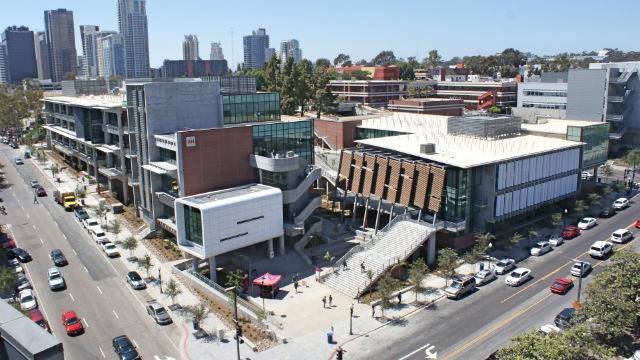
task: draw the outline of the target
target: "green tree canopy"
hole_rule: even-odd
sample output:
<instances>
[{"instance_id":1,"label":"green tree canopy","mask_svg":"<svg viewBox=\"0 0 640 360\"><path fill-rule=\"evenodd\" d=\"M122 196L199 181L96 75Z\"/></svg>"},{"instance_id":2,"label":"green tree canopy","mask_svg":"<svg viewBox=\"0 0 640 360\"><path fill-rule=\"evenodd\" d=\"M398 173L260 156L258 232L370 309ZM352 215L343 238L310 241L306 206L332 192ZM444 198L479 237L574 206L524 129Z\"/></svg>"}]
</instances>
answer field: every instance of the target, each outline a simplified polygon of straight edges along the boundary
<instances>
[{"instance_id":1,"label":"green tree canopy","mask_svg":"<svg viewBox=\"0 0 640 360\"><path fill-rule=\"evenodd\" d=\"M349 55L342 53L341 52L333 61L333 65L337 67L347 67L352 65L352 63Z\"/></svg>"},{"instance_id":2,"label":"green tree canopy","mask_svg":"<svg viewBox=\"0 0 640 360\"><path fill-rule=\"evenodd\" d=\"M382 51L372 59L372 63L373 65L384 66L389 66L394 64L398 61L397 60L392 50L385 50L383 51Z\"/></svg>"},{"instance_id":3,"label":"green tree canopy","mask_svg":"<svg viewBox=\"0 0 640 360\"><path fill-rule=\"evenodd\" d=\"M325 69L331 66L331 63L329 59L324 58L320 58L316 60L314 68L315 67L320 67Z\"/></svg>"}]
</instances>

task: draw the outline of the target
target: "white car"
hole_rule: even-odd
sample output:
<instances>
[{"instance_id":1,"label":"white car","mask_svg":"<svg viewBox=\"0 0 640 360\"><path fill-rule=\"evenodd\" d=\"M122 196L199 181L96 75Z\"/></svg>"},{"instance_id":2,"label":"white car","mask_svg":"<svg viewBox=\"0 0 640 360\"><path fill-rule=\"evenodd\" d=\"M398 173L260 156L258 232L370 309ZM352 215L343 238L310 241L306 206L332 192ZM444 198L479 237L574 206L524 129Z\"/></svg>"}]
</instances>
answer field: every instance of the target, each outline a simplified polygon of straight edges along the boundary
<instances>
[{"instance_id":1,"label":"white car","mask_svg":"<svg viewBox=\"0 0 640 360\"><path fill-rule=\"evenodd\" d=\"M582 277L586 275L591 269L591 266L589 262L581 261L583 262L578 262L574 263L570 271L572 275L578 277Z\"/></svg>"},{"instance_id":2,"label":"white car","mask_svg":"<svg viewBox=\"0 0 640 360\"><path fill-rule=\"evenodd\" d=\"M613 244L609 242L605 241L597 241L590 247L589 254L590 256L596 258L602 258L606 257L609 253L611 253L613 248Z\"/></svg>"},{"instance_id":3,"label":"white car","mask_svg":"<svg viewBox=\"0 0 640 360\"><path fill-rule=\"evenodd\" d=\"M515 267L515 259L505 258L499 261L496 265L494 269L495 269L496 274L504 274Z\"/></svg>"},{"instance_id":4,"label":"white car","mask_svg":"<svg viewBox=\"0 0 640 360\"><path fill-rule=\"evenodd\" d=\"M564 240L560 234L556 234L549 237L548 241L551 245L556 247L564 243Z\"/></svg>"},{"instance_id":5,"label":"white car","mask_svg":"<svg viewBox=\"0 0 640 360\"><path fill-rule=\"evenodd\" d=\"M578 228L582 230L586 230L591 228L597 225L596 219L591 217L584 217L578 224Z\"/></svg>"},{"instance_id":6,"label":"white car","mask_svg":"<svg viewBox=\"0 0 640 360\"><path fill-rule=\"evenodd\" d=\"M533 256L540 256L552 250L551 244L547 241L543 241L536 243L530 250L530 254Z\"/></svg>"},{"instance_id":7,"label":"white car","mask_svg":"<svg viewBox=\"0 0 640 360\"><path fill-rule=\"evenodd\" d=\"M623 243L633 238L633 233L630 231L626 229L619 229L612 233L611 237L611 241L614 242L619 243Z\"/></svg>"},{"instance_id":8,"label":"white car","mask_svg":"<svg viewBox=\"0 0 640 360\"><path fill-rule=\"evenodd\" d=\"M97 243L101 244L105 243L109 241L106 234L103 229L99 226L93 226L88 229L88 230L91 236Z\"/></svg>"},{"instance_id":9,"label":"white car","mask_svg":"<svg viewBox=\"0 0 640 360\"><path fill-rule=\"evenodd\" d=\"M531 270L527 268L517 268L510 274L505 279L505 284L512 286L518 286L525 282L531 278Z\"/></svg>"},{"instance_id":10,"label":"white car","mask_svg":"<svg viewBox=\"0 0 640 360\"><path fill-rule=\"evenodd\" d=\"M107 242L102 244L102 246L103 250L108 257L116 257L120 255L119 251L116 246L116 245L110 242Z\"/></svg>"},{"instance_id":11,"label":"white car","mask_svg":"<svg viewBox=\"0 0 640 360\"><path fill-rule=\"evenodd\" d=\"M36 180L31 180L30 182L31 188L37 188L39 186L39 182Z\"/></svg>"},{"instance_id":12,"label":"white car","mask_svg":"<svg viewBox=\"0 0 640 360\"><path fill-rule=\"evenodd\" d=\"M554 325L548 324L541 326L539 332L543 337L545 337L549 336L549 334L553 333L557 333L561 332L561 329L558 327Z\"/></svg>"},{"instance_id":13,"label":"white car","mask_svg":"<svg viewBox=\"0 0 640 360\"><path fill-rule=\"evenodd\" d=\"M629 200L626 198L617 198L613 203L613 207L617 210L625 209L625 208L629 206Z\"/></svg>"},{"instance_id":14,"label":"white car","mask_svg":"<svg viewBox=\"0 0 640 360\"><path fill-rule=\"evenodd\" d=\"M494 268L490 268L492 269L485 269L480 271L474 275L476 281L476 285L480 286L488 283L496 279L497 277Z\"/></svg>"},{"instance_id":15,"label":"white car","mask_svg":"<svg viewBox=\"0 0 640 360\"><path fill-rule=\"evenodd\" d=\"M59 271L56 267L53 267L47 270L47 277L50 289L53 290L64 289L66 286L64 278L62 276Z\"/></svg>"},{"instance_id":16,"label":"white car","mask_svg":"<svg viewBox=\"0 0 640 360\"><path fill-rule=\"evenodd\" d=\"M29 310L36 309L37 307L37 303L36 298L35 298L31 289L24 289L26 290L22 290L19 294L20 304L22 310Z\"/></svg>"},{"instance_id":17,"label":"white car","mask_svg":"<svg viewBox=\"0 0 640 360\"><path fill-rule=\"evenodd\" d=\"M95 226L99 226L99 223L98 219L94 218L88 218L83 221L83 224L87 230Z\"/></svg>"}]
</instances>

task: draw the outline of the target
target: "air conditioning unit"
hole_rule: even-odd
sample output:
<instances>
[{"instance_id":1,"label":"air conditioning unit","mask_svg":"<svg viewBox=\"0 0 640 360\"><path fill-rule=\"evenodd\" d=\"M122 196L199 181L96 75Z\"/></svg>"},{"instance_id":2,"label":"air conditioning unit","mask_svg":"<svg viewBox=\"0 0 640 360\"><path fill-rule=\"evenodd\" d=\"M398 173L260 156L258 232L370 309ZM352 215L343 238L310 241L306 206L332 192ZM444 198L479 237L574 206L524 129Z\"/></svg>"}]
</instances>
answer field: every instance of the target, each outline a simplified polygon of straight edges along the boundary
<instances>
[{"instance_id":1,"label":"air conditioning unit","mask_svg":"<svg viewBox=\"0 0 640 360\"><path fill-rule=\"evenodd\" d=\"M420 152L424 154L433 154L436 152L435 149L435 144L433 143L427 143L425 144L420 144Z\"/></svg>"}]
</instances>

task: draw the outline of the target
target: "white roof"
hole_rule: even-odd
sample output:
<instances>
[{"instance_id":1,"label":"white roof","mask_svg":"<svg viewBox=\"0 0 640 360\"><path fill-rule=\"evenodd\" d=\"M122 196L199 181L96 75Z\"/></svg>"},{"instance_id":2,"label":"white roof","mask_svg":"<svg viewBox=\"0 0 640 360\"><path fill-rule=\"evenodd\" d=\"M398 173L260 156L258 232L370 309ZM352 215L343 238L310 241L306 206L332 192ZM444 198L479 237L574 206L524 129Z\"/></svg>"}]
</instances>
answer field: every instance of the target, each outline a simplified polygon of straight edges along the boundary
<instances>
[{"instance_id":1,"label":"white roof","mask_svg":"<svg viewBox=\"0 0 640 360\"><path fill-rule=\"evenodd\" d=\"M99 95L77 96L61 96L45 97L42 101L53 102L62 104L75 105L90 108L116 108L123 107L123 102L125 99L125 94L120 94L118 95Z\"/></svg>"},{"instance_id":2,"label":"white roof","mask_svg":"<svg viewBox=\"0 0 640 360\"><path fill-rule=\"evenodd\" d=\"M364 120L361 127L396 131L411 132L411 134L357 141L360 143L387 149L415 156L431 161L462 168L469 168L539 154L565 149L580 147L583 143L554 138L530 135L517 136L508 138L488 140L447 134L447 122L448 116L398 113L394 113L368 120ZM434 143L436 152L432 154L425 154L420 152L420 144Z\"/></svg>"},{"instance_id":3,"label":"white roof","mask_svg":"<svg viewBox=\"0 0 640 360\"><path fill-rule=\"evenodd\" d=\"M546 123L531 124L529 123L523 123L521 127L524 130L532 132L549 133L566 135L568 126L585 127L604 124L601 122L595 122L575 120L548 119Z\"/></svg>"}]
</instances>

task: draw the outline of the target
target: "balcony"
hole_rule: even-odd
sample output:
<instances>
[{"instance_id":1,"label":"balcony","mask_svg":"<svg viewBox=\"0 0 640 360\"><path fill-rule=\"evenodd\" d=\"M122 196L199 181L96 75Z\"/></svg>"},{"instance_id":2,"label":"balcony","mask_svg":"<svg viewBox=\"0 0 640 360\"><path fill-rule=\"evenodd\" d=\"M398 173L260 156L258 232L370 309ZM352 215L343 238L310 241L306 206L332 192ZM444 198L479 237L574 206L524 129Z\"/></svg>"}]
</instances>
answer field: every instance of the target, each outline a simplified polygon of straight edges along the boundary
<instances>
[{"instance_id":1,"label":"balcony","mask_svg":"<svg viewBox=\"0 0 640 360\"><path fill-rule=\"evenodd\" d=\"M121 177L123 173L120 169L114 168L110 168L98 167L98 172L102 174L111 179L112 178L117 178Z\"/></svg>"},{"instance_id":2,"label":"balcony","mask_svg":"<svg viewBox=\"0 0 640 360\"><path fill-rule=\"evenodd\" d=\"M167 150L177 151L177 145L176 143L175 136L171 135L154 135L155 142L155 146L160 148L169 149Z\"/></svg>"},{"instance_id":3,"label":"balcony","mask_svg":"<svg viewBox=\"0 0 640 360\"><path fill-rule=\"evenodd\" d=\"M301 166L300 157L292 152L286 154L276 153L269 157L251 154L249 161L249 166L256 168L272 172L285 172L297 169Z\"/></svg>"},{"instance_id":4,"label":"balcony","mask_svg":"<svg viewBox=\"0 0 640 360\"><path fill-rule=\"evenodd\" d=\"M608 96L608 102L613 103L622 103L624 101L624 97L622 96Z\"/></svg>"},{"instance_id":5,"label":"balcony","mask_svg":"<svg viewBox=\"0 0 640 360\"><path fill-rule=\"evenodd\" d=\"M135 153L135 151L129 148L124 148L126 149L123 149L125 157L128 158L132 158L137 157L137 153Z\"/></svg>"},{"instance_id":6,"label":"balcony","mask_svg":"<svg viewBox=\"0 0 640 360\"><path fill-rule=\"evenodd\" d=\"M606 119L607 121L616 122L620 122L624 120L624 116L620 114L607 114Z\"/></svg>"},{"instance_id":7,"label":"balcony","mask_svg":"<svg viewBox=\"0 0 640 360\"><path fill-rule=\"evenodd\" d=\"M55 143L54 145L54 149L61 152L66 155L69 156L74 156L79 152L75 149L73 149L65 145L59 143Z\"/></svg>"},{"instance_id":8,"label":"balcony","mask_svg":"<svg viewBox=\"0 0 640 360\"><path fill-rule=\"evenodd\" d=\"M123 129L119 129L117 125L105 124L103 126L103 131L107 133L116 135L120 135L124 134Z\"/></svg>"},{"instance_id":9,"label":"balcony","mask_svg":"<svg viewBox=\"0 0 640 360\"><path fill-rule=\"evenodd\" d=\"M177 177L177 166L168 162L151 162L148 164L142 165L143 168L152 172L159 175L163 175L165 174L173 177Z\"/></svg>"},{"instance_id":10,"label":"balcony","mask_svg":"<svg viewBox=\"0 0 640 360\"><path fill-rule=\"evenodd\" d=\"M175 223L172 219L164 218L158 218L157 221L157 225L158 223L159 227L165 230L174 235L178 234L177 233L177 227Z\"/></svg>"},{"instance_id":11,"label":"balcony","mask_svg":"<svg viewBox=\"0 0 640 360\"><path fill-rule=\"evenodd\" d=\"M159 201L164 204L168 206L173 208L175 200L178 195L177 192L172 191L168 192L160 191L162 192L156 192L156 196L157 196Z\"/></svg>"}]
</instances>

